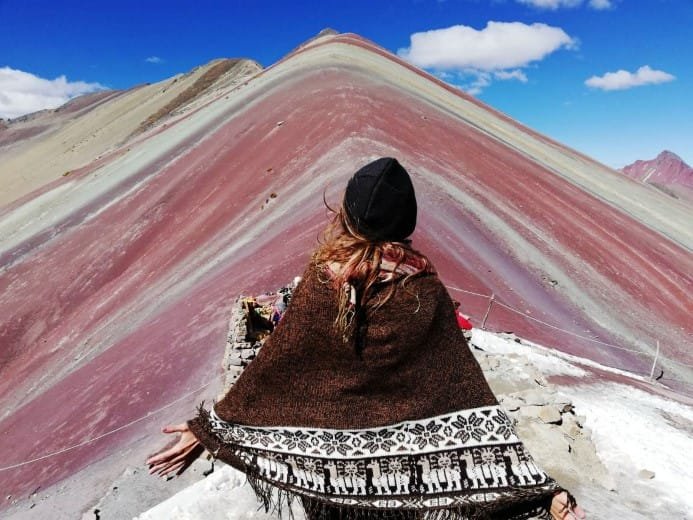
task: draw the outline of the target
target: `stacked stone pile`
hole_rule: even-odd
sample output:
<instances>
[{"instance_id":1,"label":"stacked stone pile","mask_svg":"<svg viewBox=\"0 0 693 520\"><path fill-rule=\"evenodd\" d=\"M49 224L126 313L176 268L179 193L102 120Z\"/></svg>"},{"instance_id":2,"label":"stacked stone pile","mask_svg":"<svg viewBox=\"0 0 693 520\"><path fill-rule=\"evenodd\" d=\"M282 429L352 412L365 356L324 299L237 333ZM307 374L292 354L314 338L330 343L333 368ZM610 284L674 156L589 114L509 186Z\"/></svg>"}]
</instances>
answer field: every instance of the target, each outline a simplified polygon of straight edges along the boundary
<instances>
[{"instance_id":1,"label":"stacked stone pile","mask_svg":"<svg viewBox=\"0 0 693 520\"><path fill-rule=\"evenodd\" d=\"M238 378L246 366L256 357L258 352L262 345L262 340L247 340L247 325L248 317L243 303L246 298L240 296L234 304L229 324L229 333L227 340L223 364L225 371L224 392L225 394Z\"/></svg>"},{"instance_id":2,"label":"stacked stone pile","mask_svg":"<svg viewBox=\"0 0 693 520\"><path fill-rule=\"evenodd\" d=\"M282 313L289 301L293 289L300 279L296 277L293 282L275 293L270 293L254 298L241 296L234 302L229 323L228 334L223 363L225 375L223 394L225 394L238 378L244 369L257 355L269 332L251 333L248 312L255 312L268 322L274 322L278 319L275 313ZM283 302L278 309L276 304L278 301ZM255 310L249 310L249 303Z\"/></svg>"},{"instance_id":3,"label":"stacked stone pile","mask_svg":"<svg viewBox=\"0 0 693 520\"><path fill-rule=\"evenodd\" d=\"M567 397L556 390L526 357L515 354L489 354L473 348L475 354L490 385L502 405L515 424L516 431L533 456L548 473L568 489L575 490L591 483L612 490L616 485L597 455L590 429L584 426L585 417L576 414L573 405Z\"/></svg>"}]
</instances>

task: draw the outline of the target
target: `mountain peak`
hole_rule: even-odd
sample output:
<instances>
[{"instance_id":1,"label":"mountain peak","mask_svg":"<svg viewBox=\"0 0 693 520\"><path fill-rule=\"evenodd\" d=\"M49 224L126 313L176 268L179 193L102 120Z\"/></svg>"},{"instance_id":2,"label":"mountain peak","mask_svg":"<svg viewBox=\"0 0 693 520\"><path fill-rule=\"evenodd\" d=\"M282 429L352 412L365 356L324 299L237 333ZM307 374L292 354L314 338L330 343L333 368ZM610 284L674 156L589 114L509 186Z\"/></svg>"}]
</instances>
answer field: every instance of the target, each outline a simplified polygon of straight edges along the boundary
<instances>
[{"instance_id":1,"label":"mountain peak","mask_svg":"<svg viewBox=\"0 0 693 520\"><path fill-rule=\"evenodd\" d=\"M662 161L676 161L681 163L687 167L688 166L682 158L673 152L668 150L664 150L656 157L655 161L661 162Z\"/></svg>"},{"instance_id":2,"label":"mountain peak","mask_svg":"<svg viewBox=\"0 0 693 520\"><path fill-rule=\"evenodd\" d=\"M649 160L638 160L631 164L621 169L622 172L633 179L654 185L667 193L672 194L677 197L682 194L689 193L693 186L693 169L680 157L676 154L668 150L664 150L658 154L656 158Z\"/></svg>"},{"instance_id":3,"label":"mountain peak","mask_svg":"<svg viewBox=\"0 0 693 520\"><path fill-rule=\"evenodd\" d=\"M330 35L338 35L340 31L336 31L336 30L329 27L327 27L323 29L318 33L317 37L320 37Z\"/></svg>"}]
</instances>

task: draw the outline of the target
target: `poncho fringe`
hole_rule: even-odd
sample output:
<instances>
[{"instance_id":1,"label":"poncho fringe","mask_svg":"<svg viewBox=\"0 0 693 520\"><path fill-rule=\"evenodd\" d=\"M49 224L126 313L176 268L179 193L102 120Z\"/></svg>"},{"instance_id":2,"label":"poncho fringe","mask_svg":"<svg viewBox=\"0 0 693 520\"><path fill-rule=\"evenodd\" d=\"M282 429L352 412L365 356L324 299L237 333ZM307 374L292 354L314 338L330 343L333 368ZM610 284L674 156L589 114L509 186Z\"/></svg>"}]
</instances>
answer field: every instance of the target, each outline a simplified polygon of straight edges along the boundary
<instances>
[{"instance_id":1,"label":"poncho fringe","mask_svg":"<svg viewBox=\"0 0 693 520\"><path fill-rule=\"evenodd\" d=\"M494 496L491 501L452 506L445 506L409 509L400 508L387 510L380 507L356 507L350 504L338 505L331 501L302 494L287 484L268 479L256 466L246 463L238 453L242 448L231 443L224 443L217 435L210 419L210 413L201 402L195 422L195 430L198 434L204 432L208 447L216 446L211 455L220 458L239 470L245 473L249 484L266 512L275 514L281 520L284 513L288 514L289 520L293 520L292 504L298 499L308 518L312 519L333 518L336 510L341 520L493 520L551 519L548 510L553 496L560 488L551 480L547 478L545 485L532 488L507 487L508 495L500 497Z\"/></svg>"}]
</instances>

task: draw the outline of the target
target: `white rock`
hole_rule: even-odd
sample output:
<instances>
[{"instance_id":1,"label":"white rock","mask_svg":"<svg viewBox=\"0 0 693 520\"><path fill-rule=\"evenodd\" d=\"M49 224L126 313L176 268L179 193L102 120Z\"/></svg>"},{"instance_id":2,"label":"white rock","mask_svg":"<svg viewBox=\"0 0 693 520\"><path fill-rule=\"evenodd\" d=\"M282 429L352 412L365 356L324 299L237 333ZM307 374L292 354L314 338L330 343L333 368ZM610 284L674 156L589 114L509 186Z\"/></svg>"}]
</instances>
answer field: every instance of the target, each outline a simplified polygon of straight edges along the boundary
<instances>
[{"instance_id":1,"label":"white rock","mask_svg":"<svg viewBox=\"0 0 693 520\"><path fill-rule=\"evenodd\" d=\"M648 480L652 479L655 477L655 473L652 471L646 469L642 469L638 474L638 475L641 479Z\"/></svg>"}]
</instances>

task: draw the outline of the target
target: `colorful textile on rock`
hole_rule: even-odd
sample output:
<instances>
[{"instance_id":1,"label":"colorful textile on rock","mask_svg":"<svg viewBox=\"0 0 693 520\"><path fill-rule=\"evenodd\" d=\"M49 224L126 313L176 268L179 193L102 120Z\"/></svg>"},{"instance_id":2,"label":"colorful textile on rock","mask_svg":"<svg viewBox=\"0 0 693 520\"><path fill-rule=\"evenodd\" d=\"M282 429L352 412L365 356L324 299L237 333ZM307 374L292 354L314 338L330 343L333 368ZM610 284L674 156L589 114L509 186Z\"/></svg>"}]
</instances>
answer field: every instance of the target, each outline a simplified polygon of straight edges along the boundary
<instances>
[{"instance_id":1,"label":"colorful textile on rock","mask_svg":"<svg viewBox=\"0 0 693 520\"><path fill-rule=\"evenodd\" d=\"M258 477L283 489L326 499L335 504L363 507L422 509L456 506L498 499L505 495L515 495L519 489L554 489L554 483L533 461L514 432L510 420L497 405L452 413L424 420L408 421L386 427L354 430L339 430L304 428L247 427L226 422L220 419L213 410L208 414L211 431L232 448L240 460L249 467L257 468Z\"/></svg>"}]
</instances>

